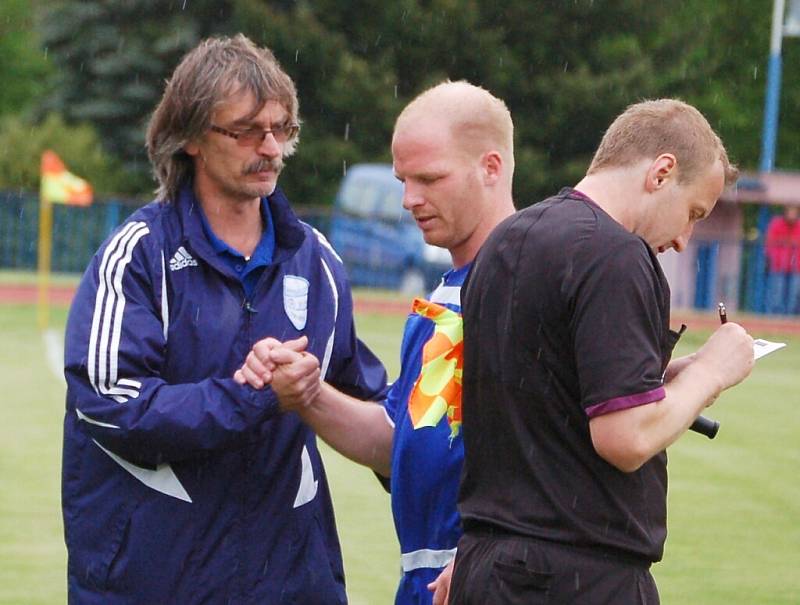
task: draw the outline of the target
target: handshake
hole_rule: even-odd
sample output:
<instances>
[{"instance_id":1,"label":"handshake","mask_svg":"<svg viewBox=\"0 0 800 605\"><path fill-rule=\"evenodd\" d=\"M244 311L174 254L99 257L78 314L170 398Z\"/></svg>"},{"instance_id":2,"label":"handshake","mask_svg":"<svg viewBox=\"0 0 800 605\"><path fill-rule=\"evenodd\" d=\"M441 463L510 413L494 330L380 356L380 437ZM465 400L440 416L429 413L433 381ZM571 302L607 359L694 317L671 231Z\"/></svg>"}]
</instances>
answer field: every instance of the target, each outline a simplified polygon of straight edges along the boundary
<instances>
[{"instance_id":1,"label":"handshake","mask_svg":"<svg viewBox=\"0 0 800 605\"><path fill-rule=\"evenodd\" d=\"M282 411L298 411L308 407L316 400L320 393L321 383L320 363L316 356L306 351L308 340L305 335L297 339L283 342L271 337L260 340L254 345L241 368L236 371L233 378L240 385L248 384L255 389L261 389L268 385L272 388L278 399Z\"/></svg>"}]
</instances>

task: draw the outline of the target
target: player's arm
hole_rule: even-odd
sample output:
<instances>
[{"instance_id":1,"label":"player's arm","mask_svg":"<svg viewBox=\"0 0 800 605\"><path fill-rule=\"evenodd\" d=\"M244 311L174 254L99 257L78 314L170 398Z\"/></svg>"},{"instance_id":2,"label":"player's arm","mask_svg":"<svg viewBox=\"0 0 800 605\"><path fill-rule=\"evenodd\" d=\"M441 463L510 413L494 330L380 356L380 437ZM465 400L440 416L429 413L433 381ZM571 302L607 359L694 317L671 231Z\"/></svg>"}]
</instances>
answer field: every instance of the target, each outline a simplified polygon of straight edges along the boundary
<instances>
[{"instance_id":1,"label":"player's arm","mask_svg":"<svg viewBox=\"0 0 800 605\"><path fill-rule=\"evenodd\" d=\"M338 309L334 340L332 344L330 362L326 368L322 359L324 382L317 399L301 412L301 417L330 445L345 456L372 469L387 478L390 474L390 461L394 428L385 411L383 405L389 394L386 369L369 347L358 338L353 317L353 303L351 289L341 261L323 245L322 253L331 270L331 274L338 294Z\"/></svg>"},{"instance_id":2,"label":"player's arm","mask_svg":"<svg viewBox=\"0 0 800 605\"><path fill-rule=\"evenodd\" d=\"M106 448L131 461L154 464L189 458L208 451L233 445L258 423L278 411L277 400L270 389L259 391L238 384L231 378L211 378L188 384L168 384L162 375L167 347L182 347L186 343L172 343L167 340L163 284L163 266L157 246L148 249L149 231L145 223L127 223L112 237L94 258L82 281L72 305L65 338L65 376L68 384L67 413L76 415L82 428Z\"/></svg>"},{"instance_id":3,"label":"player's arm","mask_svg":"<svg viewBox=\"0 0 800 605\"><path fill-rule=\"evenodd\" d=\"M305 344L304 339L282 343L272 339L266 339L256 344L240 370L234 375L237 382L259 388L269 383L281 404L281 409L294 411L327 443L341 454L354 461L369 467L383 476L389 477L393 430L386 417L383 406L371 401L362 401L344 393L329 384L319 382L319 364L314 356L302 351Z\"/></svg>"},{"instance_id":4,"label":"player's arm","mask_svg":"<svg viewBox=\"0 0 800 605\"><path fill-rule=\"evenodd\" d=\"M634 471L656 454L665 449L681 436L708 405L712 404L721 392L743 380L753 368L753 340L739 324L729 322L719 328L695 354L676 360L680 370L664 386L665 397L657 401L594 417L590 421L590 432L594 448L601 457L624 472Z\"/></svg>"},{"instance_id":5,"label":"player's arm","mask_svg":"<svg viewBox=\"0 0 800 605\"><path fill-rule=\"evenodd\" d=\"M668 383L672 380L682 371L686 368L689 367L696 357L694 353L677 358L670 361L666 369L664 377L664 381Z\"/></svg>"},{"instance_id":6,"label":"player's arm","mask_svg":"<svg viewBox=\"0 0 800 605\"><path fill-rule=\"evenodd\" d=\"M318 397L307 406L297 410L300 417L327 443L344 456L356 462L369 467L384 477L389 477L391 470L390 462L393 439L393 429L386 416L384 408L381 404L369 401L361 401L343 393L323 382Z\"/></svg>"},{"instance_id":7,"label":"player's arm","mask_svg":"<svg viewBox=\"0 0 800 605\"><path fill-rule=\"evenodd\" d=\"M665 356L669 354L663 323L664 286L650 252L644 244L628 238L619 238L615 246L607 246L601 253L579 258L584 269L567 287L574 310L573 321L575 356L583 405L587 412L592 443L599 456L623 472L632 472L676 440L723 390L739 382L749 373L753 363L752 340L740 326L730 322L724 325L693 355L665 364Z\"/></svg>"}]
</instances>

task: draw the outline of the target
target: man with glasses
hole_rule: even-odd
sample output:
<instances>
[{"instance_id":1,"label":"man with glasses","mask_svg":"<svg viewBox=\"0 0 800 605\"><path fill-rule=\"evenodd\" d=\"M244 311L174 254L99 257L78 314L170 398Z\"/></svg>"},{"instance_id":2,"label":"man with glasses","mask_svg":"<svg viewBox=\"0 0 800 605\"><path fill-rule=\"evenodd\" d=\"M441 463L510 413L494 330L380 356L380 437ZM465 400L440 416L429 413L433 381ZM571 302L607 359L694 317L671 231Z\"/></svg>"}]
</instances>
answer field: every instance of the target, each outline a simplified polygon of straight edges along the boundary
<instances>
[{"instance_id":1,"label":"man with glasses","mask_svg":"<svg viewBox=\"0 0 800 605\"><path fill-rule=\"evenodd\" d=\"M156 201L137 211L101 245L84 276L68 317L64 368L68 385L64 434L62 498L67 549L69 601L84 603L346 603L343 568L326 479L313 432L296 415L283 413L292 403L269 388L257 390L232 380L254 343L270 335L281 340L300 339L321 364L317 373L300 378L313 390L322 378L360 399L383 400L387 377L381 364L355 337L352 302L343 267L322 236L297 219L276 183L285 159L295 150L299 130L298 104L294 85L270 51L238 36L204 41L180 62L147 129L147 146L159 185Z\"/></svg>"}]
</instances>

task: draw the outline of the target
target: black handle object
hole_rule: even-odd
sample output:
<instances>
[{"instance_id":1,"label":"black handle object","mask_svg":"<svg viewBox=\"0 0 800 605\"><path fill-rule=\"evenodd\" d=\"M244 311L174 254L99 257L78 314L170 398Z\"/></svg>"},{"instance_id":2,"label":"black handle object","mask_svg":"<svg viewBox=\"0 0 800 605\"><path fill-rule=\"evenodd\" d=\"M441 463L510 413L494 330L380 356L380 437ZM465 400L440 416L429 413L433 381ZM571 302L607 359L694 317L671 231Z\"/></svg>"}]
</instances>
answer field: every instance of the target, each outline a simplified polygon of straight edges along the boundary
<instances>
[{"instance_id":1,"label":"black handle object","mask_svg":"<svg viewBox=\"0 0 800 605\"><path fill-rule=\"evenodd\" d=\"M720 422L699 415L690 427L691 430L704 435L710 439L714 439L720 427Z\"/></svg>"}]
</instances>

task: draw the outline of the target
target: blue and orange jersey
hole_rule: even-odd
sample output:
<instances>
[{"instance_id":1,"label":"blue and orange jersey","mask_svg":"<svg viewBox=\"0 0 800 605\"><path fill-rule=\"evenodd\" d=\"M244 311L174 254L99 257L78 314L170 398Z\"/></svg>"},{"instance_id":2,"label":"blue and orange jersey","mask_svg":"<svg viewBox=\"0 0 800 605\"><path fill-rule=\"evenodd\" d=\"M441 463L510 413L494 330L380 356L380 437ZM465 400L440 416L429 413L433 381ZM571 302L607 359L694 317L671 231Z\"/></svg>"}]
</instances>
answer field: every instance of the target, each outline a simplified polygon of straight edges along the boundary
<instances>
[{"instance_id":1,"label":"blue and orange jersey","mask_svg":"<svg viewBox=\"0 0 800 605\"><path fill-rule=\"evenodd\" d=\"M431 595L425 587L453 557L461 531L456 504L463 454L461 429L461 400L463 335L460 296L461 286L470 268L466 266L446 273L440 285L427 300L416 299L406 323L401 350L401 374L392 386L386 403L387 414L395 425L391 485L392 510L401 550L403 573L395 603L430 603Z\"/></svg>"}]
</instances>

